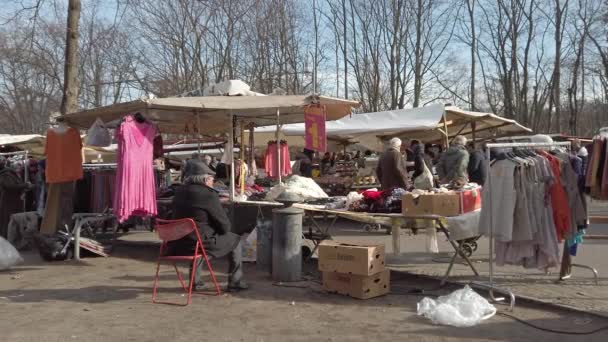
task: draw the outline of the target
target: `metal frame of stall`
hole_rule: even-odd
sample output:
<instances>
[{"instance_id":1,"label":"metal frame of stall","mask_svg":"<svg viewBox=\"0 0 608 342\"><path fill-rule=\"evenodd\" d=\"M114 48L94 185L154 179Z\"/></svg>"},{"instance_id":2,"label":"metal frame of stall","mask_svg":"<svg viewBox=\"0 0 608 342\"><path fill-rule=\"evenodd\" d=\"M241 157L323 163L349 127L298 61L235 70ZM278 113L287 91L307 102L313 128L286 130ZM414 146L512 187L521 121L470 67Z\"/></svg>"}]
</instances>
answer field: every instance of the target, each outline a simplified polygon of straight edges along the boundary
<instances>
[{"instance_id":1,"label":"metal frame of stall","mask_svg":"<svg viewBox=\"0 0 608 342\"><path fill-rule=\"evenodd\" d=\"M317 231L318 240L313 240L315 247L311 254L311 258L318 248L319 244L330 237L330 231L339 217L358 222L374 224L383 224L390 223L391 227L393 250L396 255L401 254L401 246L400 237L401 227L406 223L418 219L434 221L439 229L444 235L454 250L453 254L445 274L441 280L440 286L445 285L458 256L464 260L473 272L475 276L479 276L479 273L469 258L465 253L462 244L459 244L450 238L449 230L445 225L443 221L446 217L438 215L405 215L397 213L364 213L324 209L304 204L297 204L293 206L304 210L306 215L310 218ZM314 212L333 215L335 216L325 227L321 227L316 221L314 217ZM309 234L313 235L312 226L309 224Z\"/></svg>"},{"instance_id":2,"label":"metal frame of stall","mask_svg":"<svg viewBox=\"0 0 608 342\"><path fill-rule=\"evenodd\" d=\"M510 299L510 310L513 311L515 304L515 296L512 291L499 288L495 286L494 279L494 219L492 210L493 206L491 194L492 189L491 184L491 172L488 172L487 182L487 190L489 194L490 216L489 239L489 281L487 284L479 283L473 283L476 285L488 289L490 298L493 302L501 302L505 301L505 297L496 297L493 290L498 290L509 295ZM567 149L571 148L571 142L555 142L551 143L490 143L486 145L486 160L489 171L491 168L490 154L492 149L511 148L543 148L562 147ZM598 273L596 269L590 266L579 264L573 264L562 258L561 273L568 267L578 267L588 269L592 271L595 277L596 285L598 281ZM567 245L567 241L564 241L564 253L568 253ZM560 281L566 279L560 275ZM568 262L570 265L564 265L564 262Z\"/></svg>"}]
</instances>

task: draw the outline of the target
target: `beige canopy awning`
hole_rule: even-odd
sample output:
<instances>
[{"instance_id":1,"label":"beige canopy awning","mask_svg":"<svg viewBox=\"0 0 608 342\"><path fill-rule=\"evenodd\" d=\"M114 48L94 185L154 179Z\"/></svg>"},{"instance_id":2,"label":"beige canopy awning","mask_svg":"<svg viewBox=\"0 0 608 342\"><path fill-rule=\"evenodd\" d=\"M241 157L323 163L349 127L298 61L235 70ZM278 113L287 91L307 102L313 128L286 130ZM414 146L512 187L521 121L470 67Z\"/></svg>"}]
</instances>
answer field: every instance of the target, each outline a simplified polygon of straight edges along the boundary
<instances>
[{"instance_id":1,"label":"beige canopy awning","mask_svg":"<svg viewBox=\"0 0 608 342\"><path fill-rule=\"evenodd\" d=\"M420 139L424 141L439 141L445 139L445 127L447 123L447 134L450 139L458 135L462 135L466 136L470 139L481 140L489 138L532 133L531 129L524 126L515 121L490 113L477 112L467 111L454 106L445 106L445 125L443 118L438 122L436 128L432 130L425 129L404 131L395 135L405 138L416 139ZM386 139L389 136L379 136Z\"/></svg>"},{"instance_id":2,"label":"beige canopy awning","mask_svg":"<svg viewBox=\"0 0 608 342\"><path fill-rule=\"evenodd\" d=\"M268 96L212 96L159 98L131 101L82 111L61 116L58 120L76 128L85 129L90 127L98 117L106 123L121 119L127 113L140 112L149 119L157 123L163 133L194 133L198 122L200 122L200 134L214 134L228 132L231 128L231 123L229 119L232 115L240 119L253 123L257 126L271 125L277 123L277 110L279 110L281 124L304 122L304 107L312 103L319 103L326 106L327 112L327 120L335 120L343 117L351 113L352 108L359 107L360 102L322 96L284 95L286 96L272 95Z\"/></svg>"},{"instance_id":3,"label":"beige canopy awning","mask_svg":"<svg viewBox=\"0 0 608 342\"><path fill-rule=\"evenodd\" d=\"M44 154L45 140L46 140L44 136L36 134L31 134L27 135L0 135L0 147L5 146L14 146L22 150L27 151L34 156L40 156Z\"/></svg>"}]
</instances>

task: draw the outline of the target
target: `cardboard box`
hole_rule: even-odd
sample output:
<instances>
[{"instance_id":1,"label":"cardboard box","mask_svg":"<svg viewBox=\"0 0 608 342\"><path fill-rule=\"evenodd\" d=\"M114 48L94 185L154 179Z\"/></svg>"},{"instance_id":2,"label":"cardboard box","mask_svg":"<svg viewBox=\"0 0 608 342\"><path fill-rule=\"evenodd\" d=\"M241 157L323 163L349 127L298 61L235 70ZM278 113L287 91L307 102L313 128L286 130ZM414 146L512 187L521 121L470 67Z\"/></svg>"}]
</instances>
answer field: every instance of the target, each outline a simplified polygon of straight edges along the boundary
<instances>
[{"instance_id":1,"label":"cardboard box","mask_svg":"<svg viewBox=\"0 0 608 342\"><path fill-rule=\"evenodd\" d=\"M384 295L390 292L390 270L381 271L383 272L368 276L356 275L332 272L323 272L323 283L324 289L330 292L345 295L356 298L363 299L367 299Z\"/></svg>"},{"instance_id":2,"label":"cardboard box","mask_svg":"<svg viewBox=\"0 0 608 342\"><path fill-rule=\"evenodd\" d=\"M459 192L460 197L461 209L462 214L474 211L480 209L482 205L481 196L481 187L478 188Z\"/></svg>"},{"instance_id":3,"label":"cardboard box","mask_svg":"<svg viewBox=\"0 0 608 342\"><path fill-rule=\"evenodd\" d=\"M459 193L451 192L445 193L423 194L416 198L411 194L405 194L402 199L402 213L405 215L429 215L452 216L459 216L461 209Z\"/></svg>"},{"instance_id":4,"label":"cardboard box","mask_svg":"<svg viewBox=\"0 0 608 342\"><path fill-rule=\"evenodd\" d=\"M339 243L330 240L326 240L320 244L318 251L318 262L319 270L325 272L334 272L367 276L381 272L385 270L385 249L384 245L359 245Z\"/></svg>"}]
</instances>

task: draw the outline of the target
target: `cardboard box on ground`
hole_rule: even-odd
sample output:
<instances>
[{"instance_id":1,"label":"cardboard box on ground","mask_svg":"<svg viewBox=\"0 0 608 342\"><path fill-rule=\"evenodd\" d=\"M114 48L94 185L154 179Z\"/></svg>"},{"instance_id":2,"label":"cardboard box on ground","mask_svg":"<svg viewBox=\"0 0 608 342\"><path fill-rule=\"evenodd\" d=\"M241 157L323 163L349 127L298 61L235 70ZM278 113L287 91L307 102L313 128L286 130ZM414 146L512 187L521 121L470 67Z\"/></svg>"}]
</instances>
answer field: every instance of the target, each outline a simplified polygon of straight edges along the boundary
<instances>
[{"instance_id":1,"label":"cardboard box on ground","mask_svg":"<svg viewBox=\"0 0 608 342\"><path fill-rule=\"evenodd\" d=\"M367 299L380 296L390 292L390 270L385 269L385 270L370 276L365 276L332 272L323 272L323 286L328 291L360 299Z\"/></svg>"},{"instance_id":2,"label":"cardboard box on ground","mask_svg":"<svg viewBox=\"0 0 608 342\"><path fill-rule=\"evenodd\" d=\"M323 272L323 286L327 291L362 299L373 298L390 292L390 270L385 269L385 250L384 245L361 245L338 243L334 241L324 241L319 247L319 270Z\"/></svg>"},{"instance_id":3,"label":"cardboard box on ground","mask_svg":"<svg viewBox=\"0 0 608 342\"><path fill-rule=\"evenodd\" d=\"M318 265L320 271L329 272L335 272L367 276L375 274L385 269L385 250L384 245L361 245L338 243L334 241L326 240L320 244L318 251L319 260Z\"/></svg>"}]
</instances>

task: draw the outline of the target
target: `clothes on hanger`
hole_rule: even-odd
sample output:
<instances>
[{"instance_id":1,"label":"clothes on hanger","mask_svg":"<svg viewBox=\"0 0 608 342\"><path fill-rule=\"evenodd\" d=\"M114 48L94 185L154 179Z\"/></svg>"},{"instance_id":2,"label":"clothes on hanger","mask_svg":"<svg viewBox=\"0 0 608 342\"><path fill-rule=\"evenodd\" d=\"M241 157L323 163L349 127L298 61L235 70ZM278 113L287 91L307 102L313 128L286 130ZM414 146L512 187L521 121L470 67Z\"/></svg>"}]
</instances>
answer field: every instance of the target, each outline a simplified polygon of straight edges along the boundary
<instances>
[{"instance_id":1,"label":"clothes on hanger","mask_svg":"<svg viewBox=\"0 0 608 342\"><path fill-rule=\"evenodd\" d=\"M566 239L571 252L576 252L576 245L581 242L587 217L578 186L578 178L572 166L570 154L560 152L550 153L543 151L515 151L504 153L501 159L493 161L490 171L491 175L484 186L482 198L482 207L479 230L488 234L489 227L493 224L495 240L496 265L518 265L528 268L546 269L557 265L560 259L558 242ZM493 219L490 223L490 209Z\"/></svg>"},{"instance_id":2,"label":"clothes on hanger","mask_svg":"<svg viewBox=\"0 0 608 342\"><path fill-rule=\"evenodd\" d=\"M153 141L156 136L157 129L153 124L146 120L139 122L132 115L127 115L116 132L116 139L118 143L116 179L116 184L113 205L114 212L119 222L123 222L131 216L154 216L157 212L155 179L153 165Z\"/></svg>"},{"instance_id":3,"label":"clothes on hanger","mask_svg":"<svg viewBox=\"0 0 608 342\"><path fill-rule=\"evenodd\" d=\"M46 183L58 183L77 180L83 177L82 162L82 141L79 132L75 129L71 127L66 127L59 129L48 128L45 149L46 161Z\"/></svg>"},{"instance_id":4,"label":"clothes on hanger","mask_svg":"<svg viewBox=\"0 0 608 342\"><path fill-rule=\"evenodd\" d=\"M279 173L280 171L281 177L289 176L292 172L292 168L291 165L289 152L289 148L286 141L280 141L280 149L281 150L277 151L277 141L269 141L267 147L265 161L266 173L269 178L278 178ZM280 167L277 165L278 153L282 154L281 155L281 163Z\"/></svg>"}]
</instances>

